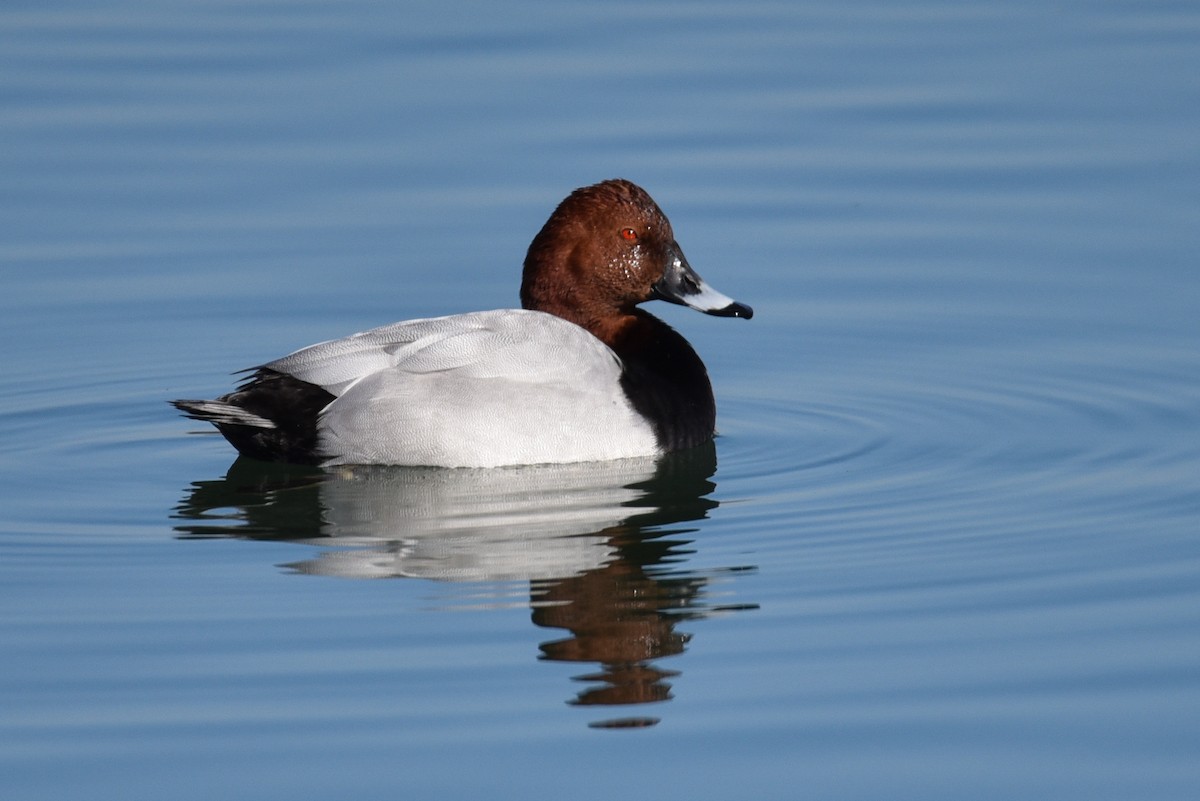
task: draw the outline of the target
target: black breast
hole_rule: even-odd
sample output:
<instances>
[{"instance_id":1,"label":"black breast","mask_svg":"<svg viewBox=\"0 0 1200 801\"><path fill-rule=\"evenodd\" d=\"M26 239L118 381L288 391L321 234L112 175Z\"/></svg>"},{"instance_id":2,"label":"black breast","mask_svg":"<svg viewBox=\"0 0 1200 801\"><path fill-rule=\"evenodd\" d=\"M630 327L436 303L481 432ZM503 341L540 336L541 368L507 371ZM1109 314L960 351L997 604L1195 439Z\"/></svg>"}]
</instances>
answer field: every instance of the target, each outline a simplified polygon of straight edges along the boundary
<instances>
[{"instance_id":1,"label":"black breast","mask_svg":"<svg viewBox=\"0 0 1200 801\"><path fill-rule=\"evenodd\" d=\"M650 421L661 448L668 451L690 448L711 440L715 432L716 409L710 381L703 363L686 339L660 320L638 309L639 322L634 336L626 338L614 348L626 366L621 381L623 390L636 410Z\"/></svg>"}]
</instances>

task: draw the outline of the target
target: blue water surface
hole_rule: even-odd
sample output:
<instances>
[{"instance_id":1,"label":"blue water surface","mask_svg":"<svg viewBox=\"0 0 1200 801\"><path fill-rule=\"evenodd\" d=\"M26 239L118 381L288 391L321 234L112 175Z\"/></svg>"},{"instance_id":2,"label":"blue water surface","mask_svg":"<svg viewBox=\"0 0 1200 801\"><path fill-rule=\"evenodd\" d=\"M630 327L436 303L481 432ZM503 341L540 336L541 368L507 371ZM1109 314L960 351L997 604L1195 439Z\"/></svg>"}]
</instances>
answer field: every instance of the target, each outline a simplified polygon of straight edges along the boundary
<instances>
[{"instance_id":1,"label":"blue water surface","mask_svg":"<svg viewBox=\"0 0 1200 801\"><path fill-rule=\"evenodd\" d=\"M1200 785L1200 103L1200 9L1170 2L428 3L63 2L0 8L0 795L7 799L486 798L1195 799ZM648 307L690 338L713 376L721 434L713 447L659 461L485 471L350 469L325 473L237 461L224 439L176 415L166 400L224 393L240 370L308 344L398 319L516 305L520 265L530 238L571 188L619 175L647 187L668 214L692 265L718 289L755 307L753 321L714 319L656 302Z\"/></svg>"}]
</instances>

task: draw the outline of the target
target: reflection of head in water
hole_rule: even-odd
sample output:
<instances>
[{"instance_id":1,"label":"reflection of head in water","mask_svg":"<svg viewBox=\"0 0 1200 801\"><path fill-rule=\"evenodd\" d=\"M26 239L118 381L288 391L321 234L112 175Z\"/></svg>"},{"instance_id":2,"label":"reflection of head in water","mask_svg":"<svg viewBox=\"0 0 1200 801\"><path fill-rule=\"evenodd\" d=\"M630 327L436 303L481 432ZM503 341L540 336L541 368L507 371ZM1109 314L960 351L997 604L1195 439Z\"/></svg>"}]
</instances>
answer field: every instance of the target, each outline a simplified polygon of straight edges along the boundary
<instances>
[{"instance_id":1,"label":"reflection of head in water","mask_svg":"<svg viewBox=\"0 0 1200 801\"><path fill-rule=\"evenodd\" d=\"M544 659L565 662L599 662L602 672L576 678L596 684L580 692L575 703L583 705L644 703L669 699L670 685L663 680L674 673L650 666L651 660L681 654L690 636L675 630L677 623L696 612L688 610L701 594L707 578L688 574L655 575L655 566L663 564L669 554L687 544L685 540L630 540L615 531L612 540L619 556L604 567L568 578L536 583L533 594L533 622L541 627L565 629L572 635L568 638L545 642L539 646Z\"/></svg>"}]
</instances>

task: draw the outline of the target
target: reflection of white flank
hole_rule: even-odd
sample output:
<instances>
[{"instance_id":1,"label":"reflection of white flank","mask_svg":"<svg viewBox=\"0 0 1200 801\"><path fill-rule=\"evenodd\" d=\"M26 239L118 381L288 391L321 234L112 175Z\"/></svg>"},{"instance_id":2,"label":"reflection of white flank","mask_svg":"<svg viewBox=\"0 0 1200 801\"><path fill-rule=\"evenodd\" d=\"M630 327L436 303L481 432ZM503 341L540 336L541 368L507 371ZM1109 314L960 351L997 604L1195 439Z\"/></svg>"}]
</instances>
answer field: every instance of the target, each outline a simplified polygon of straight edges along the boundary
<instances>
[{"instance_id":1,"label":"reflection of white flank","mask_svg":"<svg viewBox=\"0 0 1200 801\"><path fill-rule=\"evenodd\" d=\"M602 566L613 557L605 529L622 524L631 512L627 505L645 494L628 486L654 477L656 460L648 458L612 462L522 467L493 470L361 468L341 468L322 485L323 532L348 549L327 550L314 559L289 566L299 572L355 578L405 576L454 581L522 580L565 577Z\"/></svg>"}]
</instances>

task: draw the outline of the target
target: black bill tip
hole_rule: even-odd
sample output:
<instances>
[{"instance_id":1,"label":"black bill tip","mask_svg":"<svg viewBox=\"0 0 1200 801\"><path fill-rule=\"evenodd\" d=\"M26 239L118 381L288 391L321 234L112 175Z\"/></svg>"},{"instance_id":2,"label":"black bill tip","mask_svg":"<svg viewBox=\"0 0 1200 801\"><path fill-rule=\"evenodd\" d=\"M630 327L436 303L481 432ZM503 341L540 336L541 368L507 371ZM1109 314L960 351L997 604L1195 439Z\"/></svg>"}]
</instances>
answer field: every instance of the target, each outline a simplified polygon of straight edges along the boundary
<instances>
[{"instance_id":1,"label":"black bill tip","mask_svg":"<svg viewBox=\"0 0 1200 801\"><path fill-rule=\"evenodd\" d=\"M746 319L751 319L753 316L753 310L750 306L737 302L733 302L726 306L717 309L705 310L705 313L713 316L726 317L734 317Z\"/></svg>"}]
</instances>

